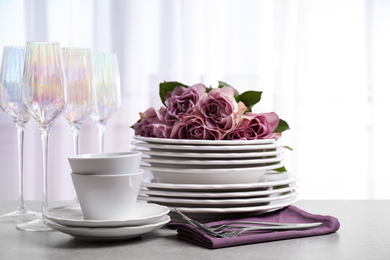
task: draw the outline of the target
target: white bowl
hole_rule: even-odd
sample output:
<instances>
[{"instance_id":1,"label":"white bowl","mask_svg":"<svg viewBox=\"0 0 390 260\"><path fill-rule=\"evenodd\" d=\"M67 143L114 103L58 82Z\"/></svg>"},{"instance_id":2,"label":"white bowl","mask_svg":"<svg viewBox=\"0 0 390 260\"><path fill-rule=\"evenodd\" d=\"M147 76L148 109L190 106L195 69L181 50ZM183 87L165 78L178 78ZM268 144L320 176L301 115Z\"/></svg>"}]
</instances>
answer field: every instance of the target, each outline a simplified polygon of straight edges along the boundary
<instances>
[{"instance_id":1,"label":"white bowl","mask_svg":"<svg viewBox=\"0 0 390 260\"><path fill-rule=\"evenodd\" d=\"M155 167L143 165L140 167L151 172L157 182L163 183L182 184L228 184L251 183L255 183L260 182L267 169L268 170L280 168L283 164L275 164L271 165L251 167L231 168L218 168L201 169L189 168L185 169L173 168Z\"/></svg>"},{"instance_id":2,"label":"white bowl","mask_svg":"<svg viewBox=\"0 0 390 260\"><path fill-rule=\"evenodd\" d=\"M103 174L101 175L115 174L130 173L139 171L142 153L137 151L132 151L130 152L104 153L88 154L84 154L67 157L69 162L73 173L80 174Z\"/></svg>"},{"instance_id":3,"label":"white bowl","mask_svg":"<svg viewBox=\"0 0 390 260\"><path fill-rule=\"evenodd\" d=\"M85 220L124 220L130 218L135 205L140 188L144 171L139 169L138 172L134 173L111 175L97 175L71 174L73 183L76 191Z\"/></svg>"}]
</instances>

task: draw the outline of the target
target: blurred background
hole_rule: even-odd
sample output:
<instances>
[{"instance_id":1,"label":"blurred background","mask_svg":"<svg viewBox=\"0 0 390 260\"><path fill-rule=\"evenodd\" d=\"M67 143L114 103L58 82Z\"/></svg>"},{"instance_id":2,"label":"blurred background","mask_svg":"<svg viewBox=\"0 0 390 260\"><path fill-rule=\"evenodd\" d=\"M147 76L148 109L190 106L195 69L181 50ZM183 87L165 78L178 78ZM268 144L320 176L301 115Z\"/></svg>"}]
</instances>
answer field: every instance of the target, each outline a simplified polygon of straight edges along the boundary
<instances>
[{"instance_id":1,"label":"blurred background","mask_svg":"<svg viewBox=\"0 0 390 260\"><path fill-rule=\"evenodd\" d=\"M284 132L281 142L295 150L286 152L286 168L300 179L300 199L390 199L390 171L387 165L390 143L390 121L387 116L390 111L390 1L384 0L212 0L98 0L0 0L0 47L25 45L27 41L45 41L60 42L63 47L89 47L92 51L117 52L121 79L122 107L106 124L105 151L125 151L130 149L133 132L129 127L139 119L139 114L151 106L160 107L161 103L158 94L159 83L163 81L179 81L189 85L201 82L209 86L220 80L229 83L240 92L251 90L263 91L262 101L252 109L256 112L274 111L289 123L291 130ZM52 128L49 141L48 200L72 200L73 189L67 157L73 154L72 133L66 121L61 117ZM14 200L18 199L17 150L16 128L4 112L0 111L0 200ZM42 199L42 147L38 128L31 119L25 129L25 200L38 200ZM80 153L93 153L99 150L97 127L89 118L80 128Z\"/></svg>"}]
</instances>

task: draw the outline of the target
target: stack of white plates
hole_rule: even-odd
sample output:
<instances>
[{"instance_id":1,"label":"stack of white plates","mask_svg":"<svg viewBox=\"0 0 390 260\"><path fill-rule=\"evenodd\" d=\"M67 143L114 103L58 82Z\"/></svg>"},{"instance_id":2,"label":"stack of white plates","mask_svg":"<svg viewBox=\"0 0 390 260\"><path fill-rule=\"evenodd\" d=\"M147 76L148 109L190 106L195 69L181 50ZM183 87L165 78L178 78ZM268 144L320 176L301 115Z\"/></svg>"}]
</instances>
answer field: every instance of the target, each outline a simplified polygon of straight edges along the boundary
<instances>
[{"instance_id":1,"label":"stack of white plates","mask_svg":"<svg viewBox=\"0 0 390 260\"><path fill-rule=\"evenodd\" d=\"M240 140L234 141L186 140L151 138L136 136L133 142L134 149L143 152L142 166L148 179L144 180L138 199L167 206L171 209L171 217L175 217L174 208L198 218L214 219L262 213L278 209L290 205L296 201L297 193L296 177L286 172L280 173L272 170L283 167L283 146L273 139L244 141Z\"/></svg>"},{"instance_id":2,"label":"stack of white plates","mask_svg":"<svg viewBox=\"0 0 390 260\"><path fill-rule=\"evenodd\" d=\"M80 206L76 205L64 206L50 209L49 211L44 213L45 221L46 224L54 229L72 236L80 240L89 241L118 241L132 239L160 228L166 224L172 219L168 216L169 210L167 207L152 203L137 202L130 218L121 220L84 220L84 218Z\"/></svg>"}]
</instances>

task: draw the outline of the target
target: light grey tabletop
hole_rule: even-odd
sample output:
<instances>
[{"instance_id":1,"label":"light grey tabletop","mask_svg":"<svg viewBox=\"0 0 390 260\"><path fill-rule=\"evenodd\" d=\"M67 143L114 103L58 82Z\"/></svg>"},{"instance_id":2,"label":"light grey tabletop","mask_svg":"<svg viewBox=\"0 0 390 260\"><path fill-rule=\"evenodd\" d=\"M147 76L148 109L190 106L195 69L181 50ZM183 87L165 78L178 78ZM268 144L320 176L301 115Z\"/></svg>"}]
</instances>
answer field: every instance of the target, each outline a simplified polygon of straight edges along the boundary
<instances>
[{"instance_id":1,"label":"light grey tabletop","mask_svg":"<svg viewBox=\"0 0 390 260\"><path fill-rule=\"evenodd\" d=\"M22 232L15 229L14 224L0 223L0 259L91 259L95 260L102 259L235 259L297 259L301 260L308 259L390 259L390 200L376 200L326 201L308 200L298 202L294 205L311 213L334 216L339 219L341 226L338 232L328 235L254 244L218 249L207 249L177 239L175 231L164 228L125 242L101 243L96 243L79 241L70 236L57 231L49 232ZM17 202L0 202L0 214L14 210ZM27 202L26 207L39 211L41 203L37 202Z\"/></svg>"}]
</instances>

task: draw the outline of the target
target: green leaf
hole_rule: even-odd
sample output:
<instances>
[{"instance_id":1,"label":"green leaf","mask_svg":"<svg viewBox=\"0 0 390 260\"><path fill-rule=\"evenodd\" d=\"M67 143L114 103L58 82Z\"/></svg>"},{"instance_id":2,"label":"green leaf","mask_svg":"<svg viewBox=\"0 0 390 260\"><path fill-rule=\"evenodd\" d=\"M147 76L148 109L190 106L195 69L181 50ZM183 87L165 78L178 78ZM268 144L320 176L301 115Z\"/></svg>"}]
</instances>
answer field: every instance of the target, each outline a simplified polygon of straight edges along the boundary
<instances>
[{"instance_id":1,"label":"green leaf","mask_svg":"<svg viewBox=\"0 0 390 260\"><path fill-rule=\"evenodd\" d=\"M231 86L231 85L226 83L222 81L218 81L219 85L218 84L218 88L221 88L225 86Z\"/></svg>"},{"instance_id":2,"label":"green leaf","mask_svg":"<svg viewBox=\"0 0 390 260\"><path fill-rule=\"evenodd\" d=\"M289 130L290 128L287 122L281 119L279 119L279 123L277 127L274 131L276 133L282 132L286 130Z\"/></svg>"},{"instance_id":3,"label":"green leaf","mask_svg":"<svg viewBox=\"0 0 390 260\"><path fill-rule=\"evenodd\" d=\"M211 87L206 87L206 93L210 92L213 88Z\"/></svg>"},{"instance_id":4,"label":"green leaf","mask_svg":"<svg viewBox=\"0 0 390 260\"><path fill-rule=\"evenodd\" d=\"M273 171L282 172L287 172L286 168L283 166L282 167L275 169L273 169Z\"/></svg>"},{"instance_id":5,"label":"green leaf","mask_svg":"<svg viewBox=\"0 0 390 260\"><path fill-rule=\"evenodd\" d=\"M245 104L248 109L247 108L247 112L251 112L252 107L260 101L262 93L261 91L247 91L239 95L238 99L236 99L237 102L241 101Z\"/></svg>"},{"instance_id":6,"label":"green leaf","mask_svg":"<svg viewBox=\"0 0 390 260\"><path fill-rule=\"evenodd\" d=\"M174 81L169 82L165 82L165 81L161 83L160 82L159 89L160 98L161 100L165 107L165 102L168 97L167 94L167 92L173 91L174 88L178 86L182 86L186 88L188 88L188 86L182 83Z\"/></svg>"},{"instance_id":7,"label":"green leaf","mask_svg":"<svg viewBox=\"0 0 390 260\"><path fill-rule=\"evenodd\" d=\"M282 147L285 148L291 151L293 151L293 148L290 147L285 145L285 146Z\"/></svg>"}]
</instances>

